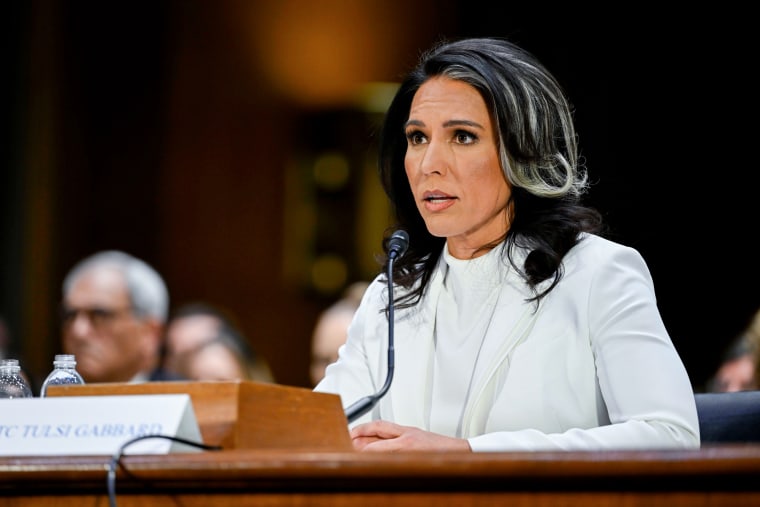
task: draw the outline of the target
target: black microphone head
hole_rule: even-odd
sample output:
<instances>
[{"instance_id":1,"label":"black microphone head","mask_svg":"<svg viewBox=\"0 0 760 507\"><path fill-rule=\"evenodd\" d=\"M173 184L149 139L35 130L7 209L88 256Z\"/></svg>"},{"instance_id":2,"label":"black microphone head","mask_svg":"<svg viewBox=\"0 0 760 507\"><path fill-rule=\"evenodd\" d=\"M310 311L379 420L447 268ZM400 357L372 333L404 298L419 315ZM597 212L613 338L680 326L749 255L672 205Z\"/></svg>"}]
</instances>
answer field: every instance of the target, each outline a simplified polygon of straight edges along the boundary
<instances>
[{"instance_id":1,"label":"black microphone head","mask_svg":"<svg viewBox=\"0 0 760 507\"><path fill-rule=\"evenodd\" d=\"M393 259L403 256L409 245L409 237L406 231L399 229L393 233L389 241L389 257Z\"/></svg>"}]
</instances>

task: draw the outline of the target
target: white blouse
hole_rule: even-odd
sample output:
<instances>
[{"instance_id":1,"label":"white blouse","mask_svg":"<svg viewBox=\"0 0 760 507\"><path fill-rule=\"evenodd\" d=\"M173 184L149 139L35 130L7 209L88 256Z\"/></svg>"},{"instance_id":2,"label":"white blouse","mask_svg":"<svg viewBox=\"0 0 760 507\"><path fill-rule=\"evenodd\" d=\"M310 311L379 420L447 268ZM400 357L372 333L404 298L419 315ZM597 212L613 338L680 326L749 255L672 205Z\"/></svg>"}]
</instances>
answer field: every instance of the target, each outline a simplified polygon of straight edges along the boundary
<instances>
[{"instance_id":1,"label":"white blouse","mask_svg":"<svg viewBox=\"0 0 760 507\"><path fill-rule=\"evenodd\" d=\"M429 405L430 421L426 429L443 434L461 436L464 411L472 386L474 372L489 324L492 320L501 285L507 268L499 262L500 249L494 249L482 256L469 260L462 260L452 257L446 247L442 253L446 266L444 278L435 313L433 365L431 384L432 388Z\"/></svg>"}]
</instances>

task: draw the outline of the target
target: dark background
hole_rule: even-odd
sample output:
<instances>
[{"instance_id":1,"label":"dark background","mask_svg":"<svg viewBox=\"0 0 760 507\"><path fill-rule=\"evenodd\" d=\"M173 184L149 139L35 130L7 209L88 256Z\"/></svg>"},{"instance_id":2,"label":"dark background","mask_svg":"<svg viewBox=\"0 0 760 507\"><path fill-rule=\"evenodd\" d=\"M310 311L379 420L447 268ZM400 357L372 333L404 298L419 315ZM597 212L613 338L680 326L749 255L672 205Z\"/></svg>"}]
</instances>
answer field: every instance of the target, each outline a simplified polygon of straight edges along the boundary
<instances>
[{"instance_id":1,"label":"dark background","mask_svg":"<svg viewBox=\"0 0 760 507\"><path fill-rule=\"evenodd\" d=\"M9 323L16 355L35 380L45 376L58 346L57 308L63 274L79 259L105 247L124 249L147 260L166 277L174 305L202 298L235 312L254 348L267 358L279 383L308 386L309 337L317 315L352 281L373 276L387 209L374 180L374 131L382 115L355 100L363 82L393 82L413 64L419 52L439 38L479 35L507 36L533 52L558 76L575 106L581 149L594 184L588 201L605 212L614 239L641 250L651 269L663 318L697 390L717 365L722 349L745 327L760 304L756 255L758 183L751 65L740 50L746 47L740 12L730 19L717 12L664 19L661 13L623 9L614 16L505 4L498 14L486 3L459 0L402 2L280 0L207 2L192 0L147 2L37 1L8 3L3 16L3 132L0 186L0 313ZM349 166L348 180L338 188L327 188L313 177L313 168L324 153L340 153ZM311 276L322 258L338 258L346 270L325 287Z\"/></svg>"}]
</instances>

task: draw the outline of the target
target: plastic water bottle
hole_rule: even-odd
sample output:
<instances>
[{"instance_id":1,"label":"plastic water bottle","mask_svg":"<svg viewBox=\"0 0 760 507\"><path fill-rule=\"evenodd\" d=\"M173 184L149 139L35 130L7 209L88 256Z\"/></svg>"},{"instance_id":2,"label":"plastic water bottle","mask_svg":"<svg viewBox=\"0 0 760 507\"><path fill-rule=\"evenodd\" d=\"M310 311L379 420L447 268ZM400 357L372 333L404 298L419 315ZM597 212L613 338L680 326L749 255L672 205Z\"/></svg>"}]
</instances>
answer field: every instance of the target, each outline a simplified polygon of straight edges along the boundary
<instances>
[{"instance_id":1,"label":"plastic water bottle","mask_svg":"<svg viewBox=\"0 0 760 507\"><path fill-rule=\"evenodd\" d=\"M81 385L86 383L76 369L76 360L74 355L70 354L56 354L53 362L54 368L44 381L41 388L40 397L45 397L48 385Z\"/></svg>"},{"instance_id":2,"label":"plastic water bottle","mask_svg":"<svg viewBox=\"0 0 760 507\"><path fill-rule=\"evenodd\" d=\"M21 368L17 359L4 359L0 361L0 399L25 398L30 398L34 396L29 385L25 379L21 374Z\"/></svg>"}]
</instances>

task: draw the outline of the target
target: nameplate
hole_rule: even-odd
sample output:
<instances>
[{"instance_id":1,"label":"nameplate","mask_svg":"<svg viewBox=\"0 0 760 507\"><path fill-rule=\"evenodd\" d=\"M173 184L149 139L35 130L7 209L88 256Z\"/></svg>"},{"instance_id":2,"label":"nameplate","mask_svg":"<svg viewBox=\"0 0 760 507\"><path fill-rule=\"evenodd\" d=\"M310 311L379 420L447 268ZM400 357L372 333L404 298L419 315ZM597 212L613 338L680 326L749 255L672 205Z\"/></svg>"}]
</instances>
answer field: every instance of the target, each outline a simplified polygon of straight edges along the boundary
<instances>
[{"instance_id":1,"label":"nameplate","mask_svg":"<svg viewBox=\"0 0 760 507\"><path fill-rule=\"evenodd\" d=\"M153 395L74 396L60 396L40 398L17 398L0 400L0 456L57 455L113 455L127 442L134 438L147 435L165 435L202 443L202 439L189 394L159 394ZM194 452L202 449L163 438L146 438L132 443L124 449L123 454L165 454L175 452Z\"/></svg>"}]
</instances>

